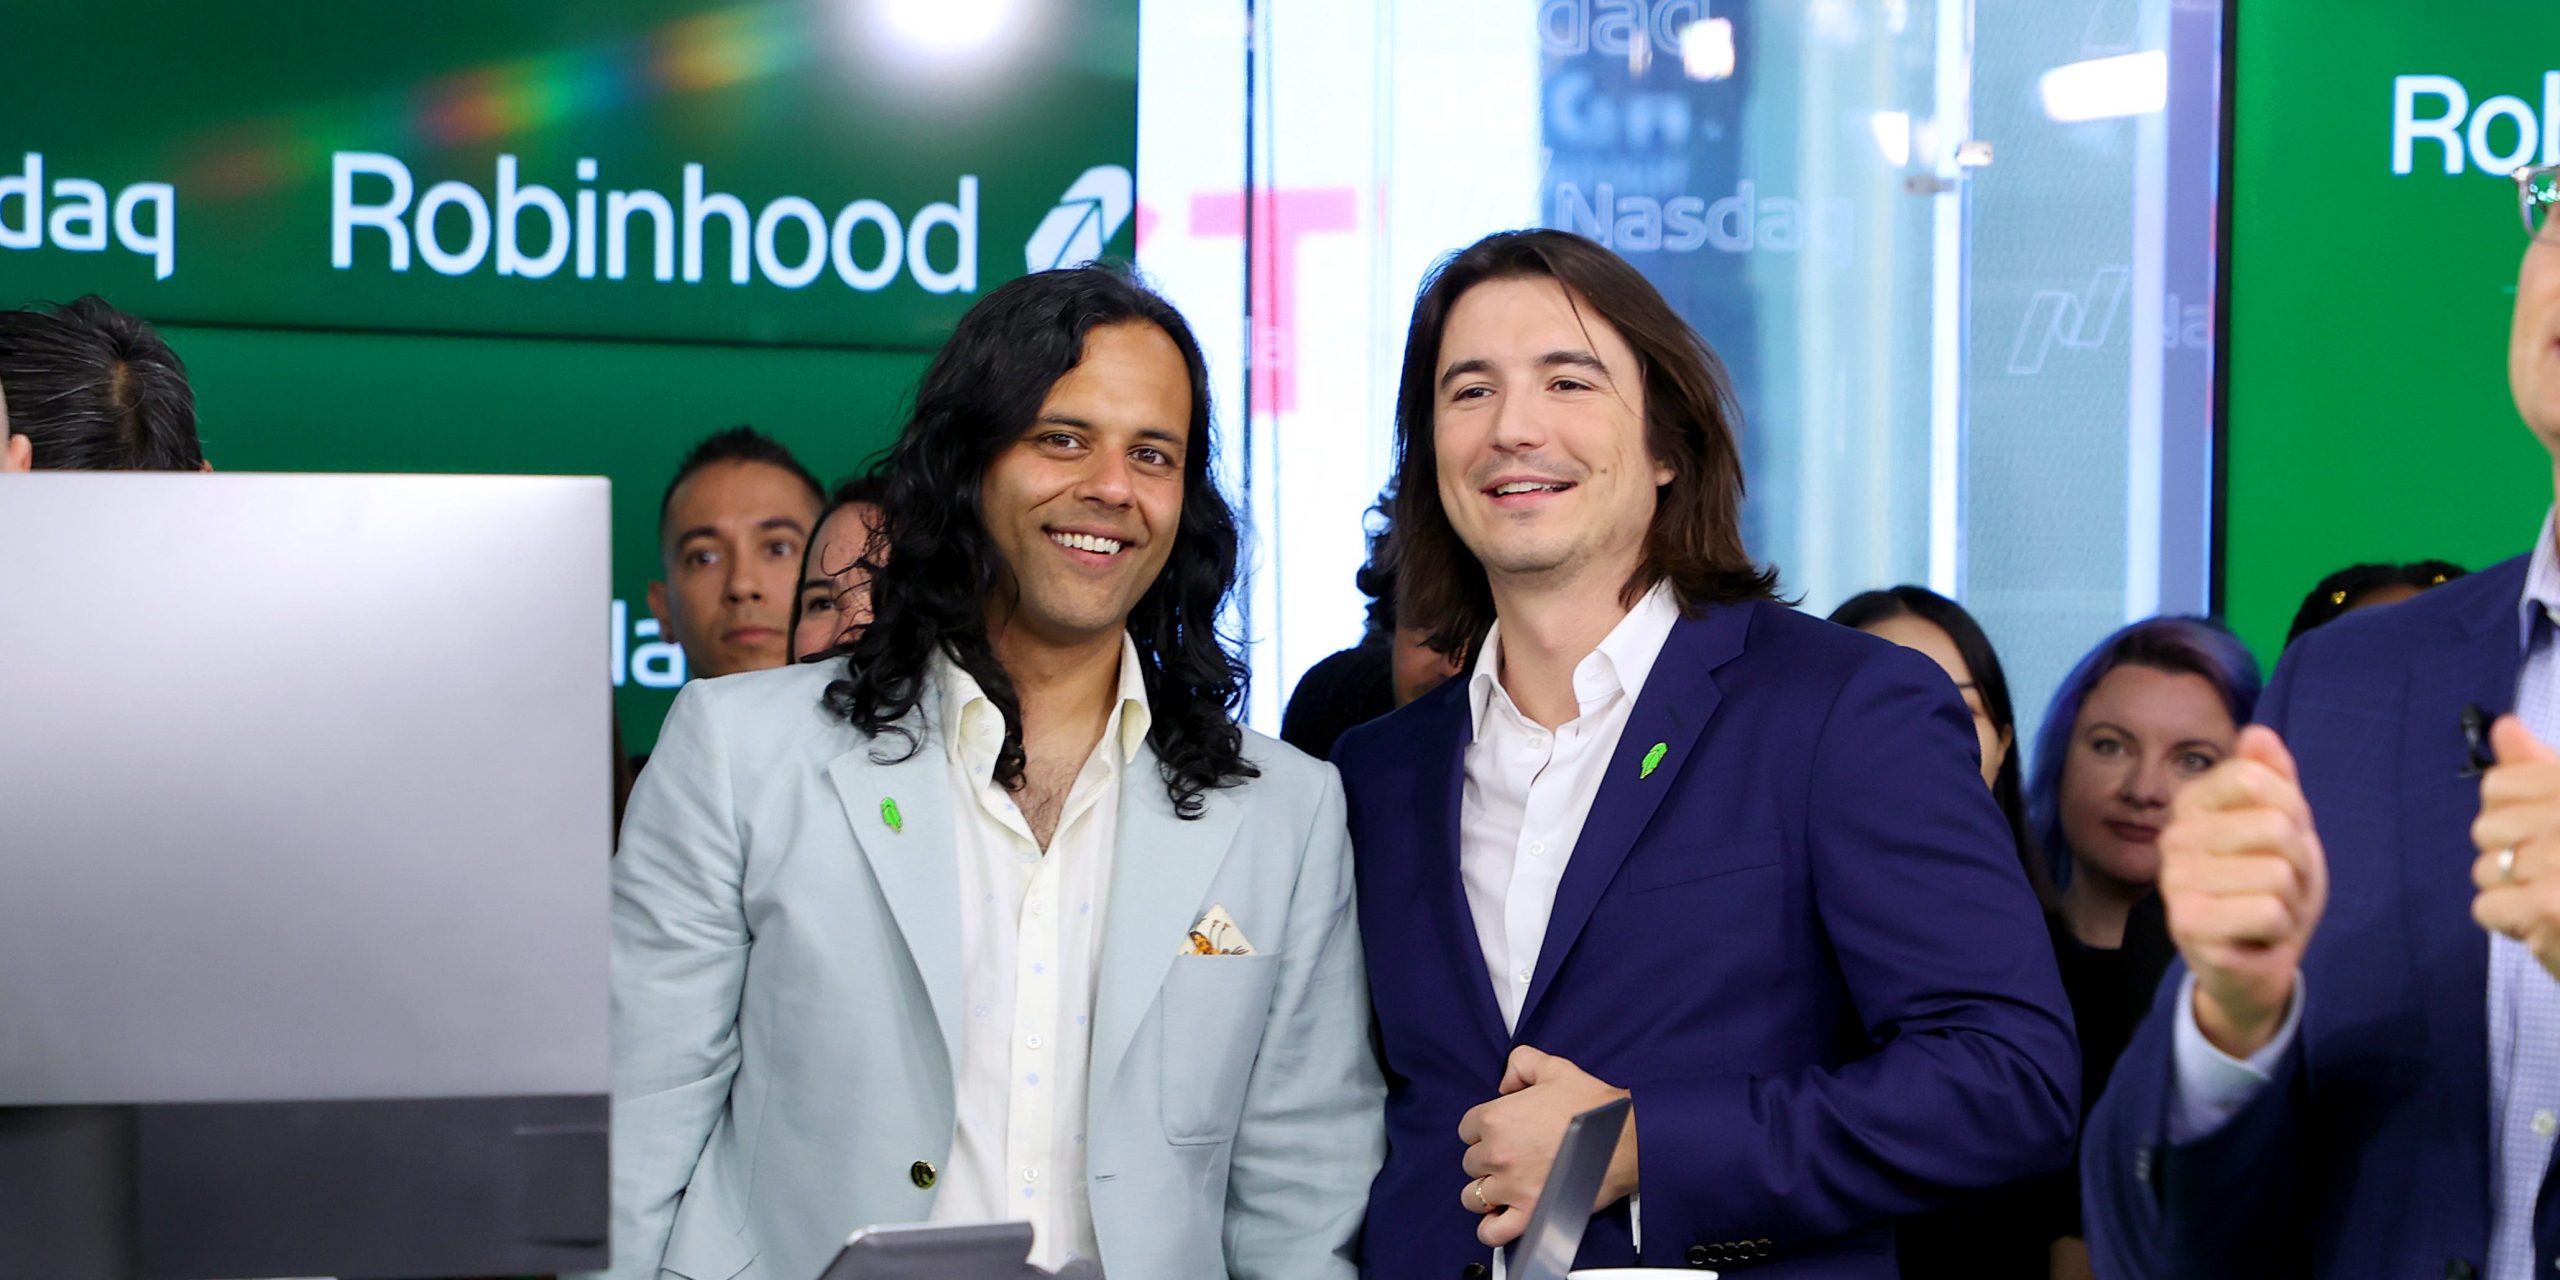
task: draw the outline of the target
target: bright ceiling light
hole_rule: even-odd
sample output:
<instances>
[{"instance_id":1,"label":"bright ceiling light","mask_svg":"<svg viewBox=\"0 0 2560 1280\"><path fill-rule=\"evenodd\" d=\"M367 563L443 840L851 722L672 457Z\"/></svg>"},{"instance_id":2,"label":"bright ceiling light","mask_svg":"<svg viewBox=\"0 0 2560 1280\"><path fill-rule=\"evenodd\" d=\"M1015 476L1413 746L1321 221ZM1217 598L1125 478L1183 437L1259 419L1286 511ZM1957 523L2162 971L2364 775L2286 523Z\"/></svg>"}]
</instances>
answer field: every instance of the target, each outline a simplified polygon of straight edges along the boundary
<instances>
[{"instance_id":1,"label":"bright ceiling light","mask_svg":"<svg viewBox=\"0 0 2560 1280\"><path fill-rule=\"evenodd\" d=\"M999 41L1018 21L1019 0L878 0L877 11L889 34L903 46L916 53L931 57L951 57L976 53Z\"/></svg>"},{"instance_id":2,"label":"bright ceiling light","mask_svg":"<svg viewBox=\"0 0 2560 1280\"><path fill-rule=\"evenodd\" d=\"M1871 129L1880 152L1887 164L1895 168L1908 166L1912 151L1913 133L1912 121L1908 113L1897 111L1878 111L1871 114Z\"/></svg>"},{"instance_id":3,"label":"bright ceiling light","mask_svg":"<svg viewBox=\"0 0 2560 1280\"><path fill-rule=\"evenodd\" d=\"M1684 73L1692 80L1711 81L1726 79L1734 74L1737 62L1733 23L1729 19L1711 18L1689 24L1680 31L1679 44Z\"/></svg>"},{"instance_id":4,"label":"bright ceiling light","mask_svg":"<svg viewBox=\"0 0 2560 1280\"><path fill-rule=\"evenodd\" d=\"M2166 108L2168 93L2168 61L2165 51L2151 51L2068 64L2045 72L2037 82L2043 107L2048 117L2059 122L2081 122L2158 113Z\"/></svg>"}]
</instances>

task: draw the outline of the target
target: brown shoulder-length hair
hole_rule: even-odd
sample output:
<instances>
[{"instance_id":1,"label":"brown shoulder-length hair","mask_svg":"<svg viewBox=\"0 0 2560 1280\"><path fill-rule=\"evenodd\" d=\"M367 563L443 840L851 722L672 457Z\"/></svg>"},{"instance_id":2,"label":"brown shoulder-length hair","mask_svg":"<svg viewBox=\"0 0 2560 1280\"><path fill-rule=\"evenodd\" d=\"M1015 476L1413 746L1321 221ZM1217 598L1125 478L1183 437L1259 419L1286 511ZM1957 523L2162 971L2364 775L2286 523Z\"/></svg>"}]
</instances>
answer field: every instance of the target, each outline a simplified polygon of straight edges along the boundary
<instances>
[{"instance_id":1,"label":"brown shoulder-length hair","mask_svg":"<svg viewBox=\"0 0 2560 1280\"><path fill-rule=\"evenodd\" d=\"M1648 451L1673 474L1660 490L1641 562L1620 592L1629 607L1658 582L1669 581L1683 615L1695 617L1710 604L1777 597L1777 574L1751 560L1739 531L1744 482L1736 438L1740 415L1725 365L1633 266L1590 239L1559 230L1533 229L1493 234L1439 263L1420 289L1409 331L1396 408L1397 460L1392 543L1397 571L1398 617L1405 627L1427 630L1429 646L1452 657L1469 653L1495 619L1487 571L1457 535L1441 502L1433 440L1439 351L1447 319L1461 295L1486 281L1539 276L1559 282L1579 314L1594 313L1618 332L1639 359Z\"/></svg>"}]
</instances>

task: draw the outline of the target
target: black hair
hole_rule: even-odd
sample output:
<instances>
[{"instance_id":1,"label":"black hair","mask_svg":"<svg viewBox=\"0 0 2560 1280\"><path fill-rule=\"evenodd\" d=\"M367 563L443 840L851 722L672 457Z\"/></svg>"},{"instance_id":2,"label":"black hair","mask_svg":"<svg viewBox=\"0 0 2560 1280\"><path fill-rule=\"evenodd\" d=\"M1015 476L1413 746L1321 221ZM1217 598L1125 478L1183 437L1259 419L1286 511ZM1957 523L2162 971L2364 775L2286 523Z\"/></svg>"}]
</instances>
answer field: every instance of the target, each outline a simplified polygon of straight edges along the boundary
<instances>
[{"instance_id":1,"label":"black hair","mask_svg":"<svg viewBox=\"0 0 2560 1280\"><path fill-rule=\"evenodd\" d=\"M708 466L725 463L758 463L781 468L805 485L813 501L825 502L825 491L818 480L783 444L748 425L740 424L716 432L693 445L679 464L662 497L659 520L661 541L665 536L665 522L675 494L684 482Z\"/></svg>"},{"instance_id":2,"label":"black hair","mask_svg":"<svg viewBox=\"0 0 2560 1280\"><path fill-rule=\"evenodd\" d=\"M1860 630L1905 615L1932 624L1948 636L1971 675L1976 692L1995 731L2008 739L2010 746L1991 787L2008 826L2021 864L2040 901L2050 909L2057 900L2032 842L2024 796L2020 759L2023 747L2018 737L2011 693L1997 652L1978 622L1958 602L1918 585L1904 585L1859 593L1837 607L1829 617L1832 622Z\"/></svg>"},{"instance_id":3,"label":"black hair","mask_svg":"<svg viewBox=\"0 0 2560 1280\"><path fill-rule=\"evenodd\" d=\"M1397 573L1393 560L1393 533L1394 487L1390 483L1364 515L1367 550L1366 560L1355 573L1355 587L1370 600L1366 609L1364 642L1392 635L1396 628L1396 587Z\"/></svg>"},{"instance_id":4,"label":"black hair","mask_svg":"<svg viewBox=\"0 0 2560 1280\"><path fill-rule=\"evenodd\" d=\"M2404 564L2370 563L2354 565L2328 575L2303 599L2284 640L2287 647L2304 633L2332 621L2359 606L2363 598L2382 588L2405 586L2424 590L2466 575L2464 568L2443 560L2428 560Z\"/></svg>"},{"instance_id":5,"label":"black hair","mask_svg":"<svg viewBox=\"0 0 2560 1280\"><path fill-rule=\"evenodd\" d=\"M981 509L982 482L991 465L1030 429L1053 386L1083 360L1089 332L1119 323L1145 323L1160 329L1180 352L1193 389L1180 519L1164 569L1137 602L1126 624L1139 658L1152 715L1148 736L1177 814L1199 817L1203 792L1254 777L1233 713L1243 700L1248 671L1215 628L1237 576L1240 536L1237 519L1216 484L1207 373L1199 345L1180 313L1122 266L1094 265L1027 275L995 289L966 313L918 386L914 413L878 474L884 483L878 562L863 565L872 573L873 620L851 647L845 676L827 687L825 705L874 737L903 735L911 757L922 741L901 723L917 708L937 649L974 678L1002 715L1006 730L994 777L1008 789L1020 786L1025 766L1019 698L993 649L987 626L990 602L1014 587Z\"/></svg>"},{"instance_id":6,"label":"black hair","mask_svg":"<svg viewBox=\"0 0 2560 1280\"><path fill-rule=\"evenodd\" d=\"M93 295L62 305L0 312L0 391L8 405L8 432L29 437L35 468L71 470L196 471L204 464L193 395L183 363L149 323L119 310Z\"/></svg>"},{"instance_id":7,"label":"black hair","mask_svg":"<svg viewBox=\"0 0 2560 1280\"><path fill-rule=\"evenodd\" d=\"M785 633L786 637L796 637L803 614L803 587L814 575L828 577L841 570L816 563L822 548L821 535L828 520L844 507L854 505L882 506L885 486L875 470L862 472L842 480L828 494L824 504L810 528L800 571L793 585L791 609ZM844 569L858 567L871 557L867 552ZM813 654L806 660L813 661L820 655Z\"/></svg>"}]
</instances>

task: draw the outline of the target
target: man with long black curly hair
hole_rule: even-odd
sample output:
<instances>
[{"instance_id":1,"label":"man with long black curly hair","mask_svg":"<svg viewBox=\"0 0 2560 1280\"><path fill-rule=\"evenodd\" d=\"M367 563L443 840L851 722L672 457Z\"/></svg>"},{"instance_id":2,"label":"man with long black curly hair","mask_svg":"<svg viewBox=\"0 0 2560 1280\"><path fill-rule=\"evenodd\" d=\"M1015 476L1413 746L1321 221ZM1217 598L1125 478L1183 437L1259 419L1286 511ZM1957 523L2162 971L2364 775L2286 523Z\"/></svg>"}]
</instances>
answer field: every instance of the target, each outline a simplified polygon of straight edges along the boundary
<instances>
[{"instance_id":1,"label":"man with long black curly hair","mask_svg":"<svg viewBox=\"0 0 2560 1280\"><path fill-rule=\"evenodd\" d=\"M800 1278L816 1275L848 1231L867 1223L1029 1219L1042 1266L1097 1258L1114 1280L1348 1277L1368 1185L1382 1158L1381 1082L1371 1054L1340 786L1332 769L1234 723L1246 673L1215 628L1237 572L1238 525L1214 483L1205 366L1186 322L1123 272L1086 268L1033 275L995 290L965 317L919 387L915 413L885 466L884 525L867 558L876 615L843 659L692 683L677 702L631 805L615 873L615 1275Z\"/></svg>"}]
</instances>

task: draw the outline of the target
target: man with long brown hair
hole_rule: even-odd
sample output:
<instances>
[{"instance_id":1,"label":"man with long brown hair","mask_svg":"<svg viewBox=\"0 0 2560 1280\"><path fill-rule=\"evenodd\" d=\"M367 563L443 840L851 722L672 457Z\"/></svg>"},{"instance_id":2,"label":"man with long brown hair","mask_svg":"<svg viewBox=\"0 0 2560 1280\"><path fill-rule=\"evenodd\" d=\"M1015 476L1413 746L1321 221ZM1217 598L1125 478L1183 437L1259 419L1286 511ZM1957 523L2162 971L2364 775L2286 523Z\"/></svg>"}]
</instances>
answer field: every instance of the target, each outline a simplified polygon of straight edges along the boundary
<instances>
[{"instance_id":1,"label":"man with long brown hair","mask_svg":"<svg viewBox=\"0 0 2560 1280\"><path fill-rule=\"evenodd\" d=\"M2056 1169L2069 1160L2078 1074L2075 1043L2044 930L1999 811L1976 777L1972 725L1950 681L1924 657L1787 609L1738 532L1743 491L1730 383L1714 354L1631 266L1592 242L1558 231L1493 235L1446 261L1421 291L1409 336L1397 411L1400 616L1475 659L1468 674L1342 740L1361 916L1387 1078L1389 1155L1370 1197L1366 1275L1485 1280L1526 1225L1570 1116L1621 1097L1634 1105L1581 1251L1580 1266L1774 1264L1768 1276L1892 1277L1891 1222L1960 1193Z\"/></svg>"}]
</instances>

